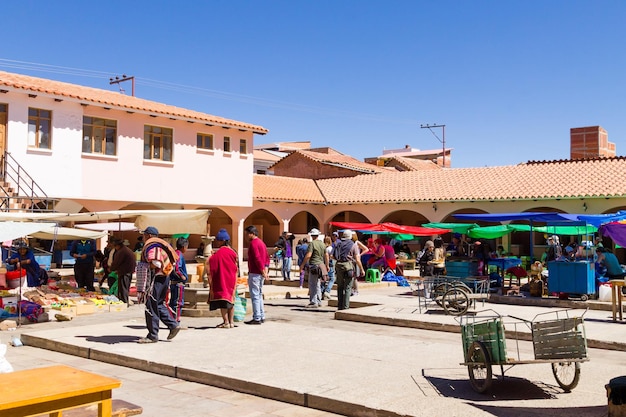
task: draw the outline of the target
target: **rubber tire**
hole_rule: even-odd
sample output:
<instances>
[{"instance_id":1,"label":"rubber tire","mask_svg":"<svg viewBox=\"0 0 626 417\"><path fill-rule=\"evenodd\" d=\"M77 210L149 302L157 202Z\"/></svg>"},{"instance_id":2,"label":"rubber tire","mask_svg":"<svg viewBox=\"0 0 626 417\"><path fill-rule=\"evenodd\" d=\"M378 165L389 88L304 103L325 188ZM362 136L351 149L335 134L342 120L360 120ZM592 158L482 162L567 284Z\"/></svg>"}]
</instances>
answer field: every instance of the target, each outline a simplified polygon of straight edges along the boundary
<instances>
[{"instance_id":1,"label":"rubber tire","mask_svg":"<svg viewBox=\"0 0 626 417\"><path fill-rule=\"evenodd\" d=\"M474 341L468 350L466 362L476 362L481 365L468 365L468 372L471 386L477 393L483 393L489 390L492 384L492 367L490 354L483 342L478 341Z\"/></svg>"},{"instance_id":2,"label":"rubber tire","mask_svg":"<svg viewBox=\"0 0 626 417\"><path fill-rule=\"evenodd\" d=\"M457 316L466 314L470 305L470 301L467 292L460 288L455 287L449 290L443 295L442 302L442 306L445 312L450 315Z\"/></svg>"},{"instance_id":3,"label":"rubber tire","mask_svg":"<svg viewBox=\"0 0 626 417\"><path fill-rule=\"evenodd\" d=\"M587 294L582 294L581 297L581 301L588 301L589 297Z\"/></svg>"},{"instance_id":4,"label":"rubber tire","mask_svg":"<svg viewBox=\"0 0 626 417\"><path fill-rule=\"evenodd\" d=\"M442 283L435 285L431 293L431 298L435 301L438 306L443 307L442 303L442 299L439 299L439 297L443 297L449 287L447 283Z\"/></svg>"},{"instance_id":5,"label":"rubber tire","mask_svg":"<svg viewBox=\"0 0 626 417\"><path fill-rule=\"evenodd\" d=\"M565 392L569 392L577 386L580 378L580 362L568 362L564 361L551 364L553 374L558 384ZM573 375L571 375L572 371L573 367Z\"/></svg>"}]
</instances>

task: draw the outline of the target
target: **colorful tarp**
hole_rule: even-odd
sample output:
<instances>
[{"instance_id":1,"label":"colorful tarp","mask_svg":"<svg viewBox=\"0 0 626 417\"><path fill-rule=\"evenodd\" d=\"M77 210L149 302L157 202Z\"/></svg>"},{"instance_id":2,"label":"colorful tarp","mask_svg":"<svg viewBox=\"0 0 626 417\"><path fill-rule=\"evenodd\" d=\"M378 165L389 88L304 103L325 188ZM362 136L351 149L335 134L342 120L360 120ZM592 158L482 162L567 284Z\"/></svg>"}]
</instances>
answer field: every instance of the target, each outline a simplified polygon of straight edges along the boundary
<instances>
[{"instance_id":1,"label":"colorful tarp","mask_svg":"<svg viewBox=\"0 0 626 417\"><path fill-rule=\"evenodd\" d=\"M402 234L406 234L416 236L429 236L451 232L451 229L437 228L429 228L417 226L404 226L386 222L377 224L367 223L337 222L330 222L330 224L342 229L349 229L357 231L365 232L367 231L376 233L379 232L384 232Z\"/></svg>"}]
</instances>

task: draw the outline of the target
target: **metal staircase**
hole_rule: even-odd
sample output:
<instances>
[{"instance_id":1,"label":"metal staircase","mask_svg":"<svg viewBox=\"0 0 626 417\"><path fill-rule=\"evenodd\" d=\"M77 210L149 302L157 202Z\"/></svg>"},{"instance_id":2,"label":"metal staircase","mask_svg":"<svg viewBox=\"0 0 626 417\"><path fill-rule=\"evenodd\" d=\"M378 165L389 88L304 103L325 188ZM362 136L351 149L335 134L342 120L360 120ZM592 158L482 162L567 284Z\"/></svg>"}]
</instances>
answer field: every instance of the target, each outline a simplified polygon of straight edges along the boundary
<instances>
[{"instance_id":1,"label":"metal staircase","mask_svg":"<svg viewBox=\"0 0 626 417\"><path fill-rule=\"evenodd\" d=\"M17 161L13 158L9 152L5 152L0 163L0 212L10 212L14 211L25 212L55 212L54 208L58 200L49 198L43 190Z\"/></svg>"}]
</instances>

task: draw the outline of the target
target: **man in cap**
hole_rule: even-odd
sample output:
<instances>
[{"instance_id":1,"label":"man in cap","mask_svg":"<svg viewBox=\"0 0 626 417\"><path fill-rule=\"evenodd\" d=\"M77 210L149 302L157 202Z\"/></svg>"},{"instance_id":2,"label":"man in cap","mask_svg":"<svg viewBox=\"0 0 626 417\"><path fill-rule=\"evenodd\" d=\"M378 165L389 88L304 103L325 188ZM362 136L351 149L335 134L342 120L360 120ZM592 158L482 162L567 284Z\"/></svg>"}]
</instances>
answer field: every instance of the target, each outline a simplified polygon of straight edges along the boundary
<instances>
[{"instance_id":1,"label":"man in cap","mask_svg":"<svg viewBox=\"0 0 626 417\"><path fill-rule=\"evenodd\" d=\"M307 253L300 266L301 268L308 263L308 272L309 294L310 301L306 308L317 308L321 306L322 294L321 295L320 279L327 275L329 264L329 256L325 249L325 245L323 241L319 240L320 231L314 227L309 233L312 239L308 247Z\"/></svg>"},{"instance_id":2,"label":"man in cap","mask_svg":"<svg viewBox=\"0 0 626 417\"><path fill-rule=\"evenodd\" d=\"M245 228L250 242L248 249L248 283L253 311L253 318L244 324L259 325L265 321L265 315L263 301L263 295L262 290L264 281L268 276L268 272L270 263L266 245L258 236L258 231L256 227L252 225Z\"/></svg>"},{"instance_id":3,"label":"man in cap","mask_svg":"<svg viewBox=\"0 0 626 417\"><path fill-rule=\"evenodd\" d=\"M337 288L338 306L339 310L349 309L350 296L352 289L355 269L354 265L359 255L358 250L355 243L352 239L352 230L344 230L342 234L341 239L335 246L332 252L332 257L337 261L335 268Z\"/></svg>"},{"instance_id":4,"label":"man in cap","mask_svg":"<svg viewBox=\"0 0 626 417\"><path fill-rule=\"evenodd\" d=\"M135 255L128 247L124 245L122 239L114 238L112 240L112 244L115 249L110 271L116 273L118 282L118 291L117 295L120 301L129 304L129 290L133 272L135 271L136 261Z\"/></svg>"},{"instance_id":5,"label":"man in cap","mask_svg":"<svg viewBox=\"0 0 626 417\"><path fill-rule=\"evenodd\" d=\"M147 237L142 254L142 260L149 264L149 276L147 290L145 317L148 330L148 336L138 340L138 343L155 343L158 341L159 323L161 321L168 327L169 331L167 338L169 340L173 339L179 332L181 328L179 324L173 316L172 312L166 302L170 281L169 274L173 269L172 260L177 261L176 252L168 243L158 238L158 230L153 227L148 227L144 232Z\"/></svg>"}]
</instances>

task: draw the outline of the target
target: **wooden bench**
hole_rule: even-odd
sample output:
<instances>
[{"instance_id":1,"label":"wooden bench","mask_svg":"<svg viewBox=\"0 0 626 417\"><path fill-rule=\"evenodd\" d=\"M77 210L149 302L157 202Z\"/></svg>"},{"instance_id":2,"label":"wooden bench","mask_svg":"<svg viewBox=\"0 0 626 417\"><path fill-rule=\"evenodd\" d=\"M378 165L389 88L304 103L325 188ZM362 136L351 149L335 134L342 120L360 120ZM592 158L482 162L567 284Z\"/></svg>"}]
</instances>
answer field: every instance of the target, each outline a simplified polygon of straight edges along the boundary
<instances>
[{"instance_id":1,"label":"wooden bench","mask_svg":"<svg viewBox=\"0 0 626 417\"><path fill-rule=\"evenodd\" d=\"M0 417L22 417L48 414L52 417L62 417L64 410L96 403L98 407L97 417L110 417L112 413L112 389L121 387L121 381L111 378L62 365L32 369L3 374L0 380Z\"/></svg>"}]
</instances>

